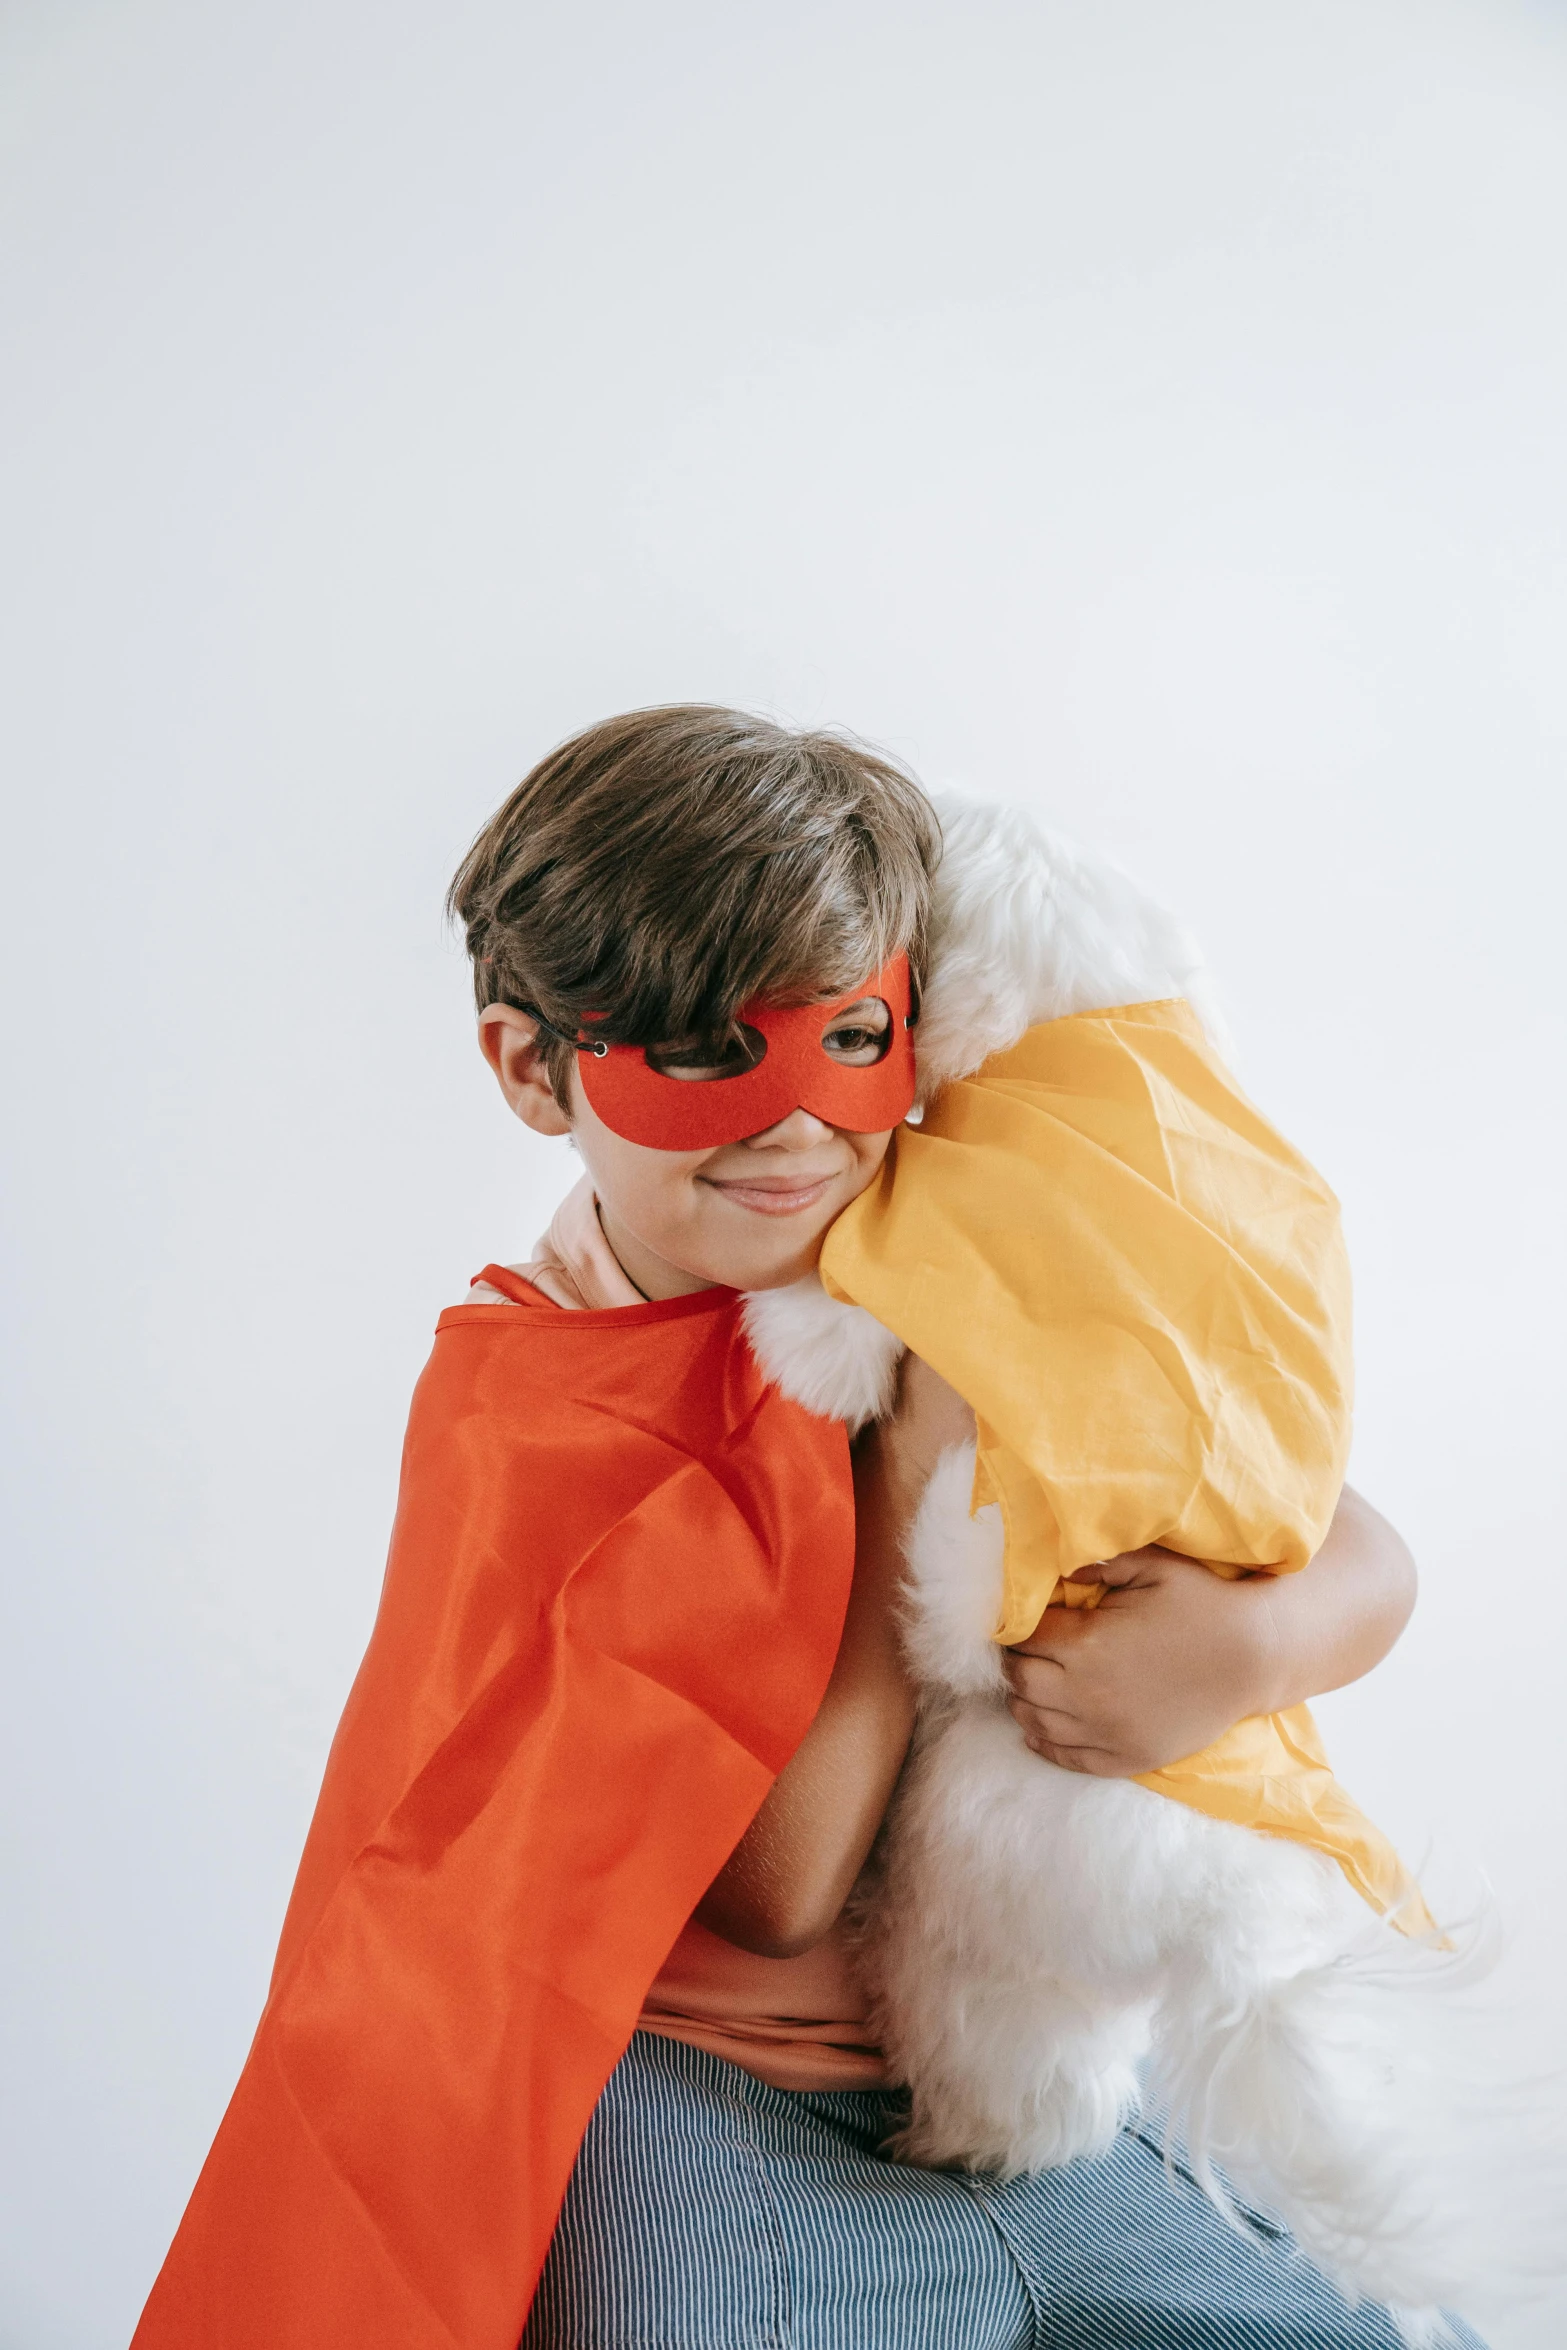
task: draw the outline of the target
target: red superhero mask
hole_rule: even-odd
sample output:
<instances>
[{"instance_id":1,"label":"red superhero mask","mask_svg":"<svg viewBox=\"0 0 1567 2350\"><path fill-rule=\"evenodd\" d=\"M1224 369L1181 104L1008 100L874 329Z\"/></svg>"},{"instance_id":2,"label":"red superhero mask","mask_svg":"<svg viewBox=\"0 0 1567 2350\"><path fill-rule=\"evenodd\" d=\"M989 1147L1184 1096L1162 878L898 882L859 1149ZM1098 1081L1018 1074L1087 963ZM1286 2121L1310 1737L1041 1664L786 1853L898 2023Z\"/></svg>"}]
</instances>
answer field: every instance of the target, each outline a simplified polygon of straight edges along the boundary
<instances>
[{"instance_id":1,"label":"red superhero mask","mask_svg":"<svg viewBox=\"0 0 1567 2350\"><path fill-rule=\"evenodd\" d=\"M907 956L900 955L861 986L832 1003L785 1007L754 1001L742 1007L738 1018L754 1058L735 1073L697 1079L670 1075L649 1061L641 1045L579 1045L579 1068L585 1093L599 1119L614 1132L638 1145L669 1150L698 1150L735 1142L764 1131L800 1107L832 1126L859 1132L878 1132L900 1124L913 1104L916 1087ZM891 1014L887 1046L880 1059L869 1066L845 1066L825 1051L824 1034L849 1005L878 997Z\"/></svg>"}]
</instances>

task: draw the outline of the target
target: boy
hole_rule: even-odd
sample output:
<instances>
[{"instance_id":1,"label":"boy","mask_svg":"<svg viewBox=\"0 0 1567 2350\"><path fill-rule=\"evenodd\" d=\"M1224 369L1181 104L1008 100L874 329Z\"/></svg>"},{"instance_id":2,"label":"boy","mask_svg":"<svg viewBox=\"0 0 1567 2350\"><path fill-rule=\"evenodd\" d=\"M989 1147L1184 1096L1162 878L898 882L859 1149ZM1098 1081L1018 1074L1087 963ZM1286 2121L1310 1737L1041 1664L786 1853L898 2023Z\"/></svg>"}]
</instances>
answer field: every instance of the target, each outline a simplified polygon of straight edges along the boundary
<instances>
[{"instance_id":1,"label":"boy","mask_svg":"<svg viewBox=\"0 0 1567 2350\"><path fill-rule=\"evenodd\" d=\"M899 1541L935 1456L970 1423L951 1390L910 1362L896 1413L860 1438L767 1385L746 1342L740 1292L781 1290L811 1270L829 1227L872 1181L914 1093L908 1028L923 980L936 825L916 785L855 745L689 707L632 714L576 737L536 768L478 840L453 887L474 958L483 1047L512 1109L539 1131L570 1135L589 1172L532 1267L487 1267L476 1300L445 1313L414 1407L382 1611L330 1759L256 2045L137 2338L140 2344L513 2346L582 2146L528 2339L535 2344L980 2344L1042 2340L1047 2297L1082 2340L1391 2343L1391 2329L1263 2242L1230 2237L1133 2134L1101 2166L1008 2185L893 2165L875 2151L896 2114L836 1926L898 1776L913 1714L893 1617ZM1101 1770L1157 1768L1250 1714L1364 1672L1396 1637L1412 1595L1402 1547L1348 1500L1311 1568L1277 1585L1263 1622L1238 1585L1160 1552L1108 1572L1126 1602L1052 1648L1048 1714L1026 1657L1013 1665L1020 1714L1076 1731ZM701 1137L724 1076L752 1089L766 1122L718 1139ZM623 1091L627 1046L656 1082L643 1099L690 1097L654 1142Z\"/></svg>"}]
</instances>

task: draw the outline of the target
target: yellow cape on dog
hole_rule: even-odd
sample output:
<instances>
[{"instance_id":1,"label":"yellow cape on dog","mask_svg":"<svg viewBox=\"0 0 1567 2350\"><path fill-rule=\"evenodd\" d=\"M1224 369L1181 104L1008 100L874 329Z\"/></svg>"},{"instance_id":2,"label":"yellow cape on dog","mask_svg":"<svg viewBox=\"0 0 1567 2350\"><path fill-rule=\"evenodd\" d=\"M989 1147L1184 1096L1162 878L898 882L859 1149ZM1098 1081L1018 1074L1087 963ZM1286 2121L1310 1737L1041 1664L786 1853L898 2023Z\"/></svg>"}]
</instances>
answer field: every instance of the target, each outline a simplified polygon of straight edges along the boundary
<instances>
[{"instance_id":1,"label":"yellow cape on dog","mask_svg":"<svg viewBox=\"0 0 1567 2350\"><path fill-rule=\"evenodd\" d=\"M1062 1581L1080 1568L1154 1542L1229 1573L1298 1571L1318 1549L1337 1503L1349 1450L1352 1391L1350 1283L1337 1202L1326 1184L1241 1093L1182 1000L1074 1015L1045 1023L939 1093L919 1126L900 1130L878 1180L830 1229L819 1266L829 1293L864 1307L944 1376L974 1408L979 1430L974 1507L999 1503L1006 1533L1002 1644L1027 1638L1048 1604L1094 1604L1102 1587ZM1428 1913L1394 1850L1333 1779L1308 1709L1243 1722L1199 1756L1145 1776L1141 1783L1210 1815L1309 1844L1331 1856L1363 1898L1411 1932L1430 1929Z\"/></svg>"}]
</instances>

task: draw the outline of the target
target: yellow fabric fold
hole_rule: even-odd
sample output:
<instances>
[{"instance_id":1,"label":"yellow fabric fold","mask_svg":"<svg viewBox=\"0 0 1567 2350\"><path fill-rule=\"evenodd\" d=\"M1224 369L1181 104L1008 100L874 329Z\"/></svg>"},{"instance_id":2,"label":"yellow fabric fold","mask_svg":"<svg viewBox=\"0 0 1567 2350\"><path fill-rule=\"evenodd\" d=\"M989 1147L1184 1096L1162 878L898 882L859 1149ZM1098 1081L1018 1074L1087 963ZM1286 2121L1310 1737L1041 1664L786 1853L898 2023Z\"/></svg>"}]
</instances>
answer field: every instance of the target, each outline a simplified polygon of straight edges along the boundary
<instances>
[{"instance_id":1,"label":"yellow fabric fold","mask_svg":"<svg viewBox=\"0 0 1567 2350\"><path fill-rule=\"evenodd\" d=\"M1139 1776L1139 1783L1215 1818L1309 1846L1333 1859L1358 1895L1407 1935L1435 1935L1436 1928L1419 1890L1390 1841L1360 1809L1335 1778L1310 1709L1302 1703L1280 1714L1244 1720L1196 1756Z\"/></svg>"},{"instance_id":2,"label":"yellow fabric fold","mask_svg":"<svg viewBox=\"0 0 1567 2350\"><path fill-rule=\"evenodd\" d=\"M1227 1572L1298 1570L1321 1544L1341 1490L1352 1425L1351 1292L1337 1202L1326 1183L1245 1098L1182 1001L1080 1014L1043 1024L938 1095L919 1126L900 1130L877 1181L829 1230L819 1268L829 1292L866 1308L944 1376L975 1409L979 1435L974 1507L999 1502L1006 1536L1002 1644L1027 1637L1078 1568L1156 1542ZM1408 1926L1430 1923L1393 1850L1333 1780L1308 1711L1240 1724L1212 1748L1143 1782L1210 1815L1307 1843L1331 1855L1364 1898Z\"/></svg>"}]
</instances>

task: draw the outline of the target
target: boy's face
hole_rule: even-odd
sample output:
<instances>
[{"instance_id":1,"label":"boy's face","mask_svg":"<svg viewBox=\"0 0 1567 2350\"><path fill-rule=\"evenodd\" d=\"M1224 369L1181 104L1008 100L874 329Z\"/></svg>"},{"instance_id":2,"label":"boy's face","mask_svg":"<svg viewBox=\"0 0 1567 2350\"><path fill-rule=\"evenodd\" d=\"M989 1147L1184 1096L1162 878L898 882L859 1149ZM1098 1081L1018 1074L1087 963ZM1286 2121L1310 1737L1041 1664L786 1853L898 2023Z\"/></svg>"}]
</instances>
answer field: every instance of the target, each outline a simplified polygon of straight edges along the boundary
<instances>
[{"instance_id":1,"label":"boy's face","mask_svg":"<svg viewBox=\"0 0 1567 2350\"><path fill-rule=\"evenodd\" d=\"M570 1118L555 1100L534 1047L534 1023L512 1007L492 1006L481 1016L480 1040L512 1109L538 1132L571 1133L592 1178L606 1237L630 1279L650 1298L668 1298L720 1284L748 1290L786 1285L814 1268L828 1226L872 1181L886 1153L892 1130L861 1134L830 1125L801 1107L746 1140L690 1151L656 1149L626 1140L598 1118L572 1065ZM832 1057L851 1067L873 1063L883 1051L887 1006L869 998L836 1014L822 1044ZM702 1082L701 1068L678 1069L670 1062L668 1072Z\"/></svg>"}]
</instances>

